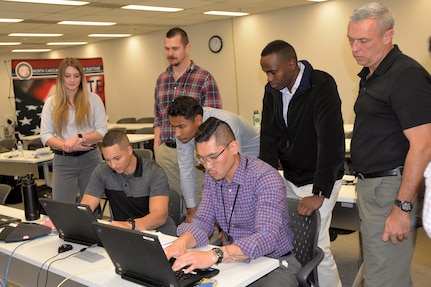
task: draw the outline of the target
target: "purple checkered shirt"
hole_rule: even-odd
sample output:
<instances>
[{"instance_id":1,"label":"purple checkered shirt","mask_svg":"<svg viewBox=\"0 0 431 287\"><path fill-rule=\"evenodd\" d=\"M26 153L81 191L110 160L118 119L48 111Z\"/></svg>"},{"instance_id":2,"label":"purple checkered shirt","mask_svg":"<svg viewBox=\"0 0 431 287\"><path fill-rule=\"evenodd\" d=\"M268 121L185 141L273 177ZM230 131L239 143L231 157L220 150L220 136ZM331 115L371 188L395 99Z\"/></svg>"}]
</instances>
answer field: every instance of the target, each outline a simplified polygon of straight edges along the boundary
<instances>
[{"instance_id":1,"label":"purple checkered shirt","mask_svg":"<svg viewBox=\"0 0 431 287\"><path fill-rule=\"evenodd\" d=\"M154 127L160 127L160 136L162 142L171 141L175 141L175 136L172 128L170 125L167 113L168 106L173 100L179 96L190 96L197 100L201 105L221 109L222 107L222 102L218 87L214 78L209 72L196 65L191 60L191 64L187 69L185 73L176 81L174 79L172 66L170 66L157 79L155 91L154 114L155 116Z\"/></svg>"},{"instance_id":2,"label":"purple checkered shirt","mask_svg":"<svg viewBox=\"0 0 431 287\"><path fill-rule=\"evenodd\" d=\"M287 206L286 192L284 180L276 170L261 160L250 156L241 156L241 160L231 183L227 183L225 180L215 181L206 173L202 195L202 200L196 213L191 223L182 223L178 228L178 236L189 231L194 237L198 247L208 244L208 238L214 229L214 225L217 221L221 228L233 238L235 244L239 246L243 253L251 259L263 256L278 258L293 249L293 233L291 229ZM232 207L233 208L232 219L230 220ZM235 206L234 202L237 195Z\"/></svg>"}]
</instances>

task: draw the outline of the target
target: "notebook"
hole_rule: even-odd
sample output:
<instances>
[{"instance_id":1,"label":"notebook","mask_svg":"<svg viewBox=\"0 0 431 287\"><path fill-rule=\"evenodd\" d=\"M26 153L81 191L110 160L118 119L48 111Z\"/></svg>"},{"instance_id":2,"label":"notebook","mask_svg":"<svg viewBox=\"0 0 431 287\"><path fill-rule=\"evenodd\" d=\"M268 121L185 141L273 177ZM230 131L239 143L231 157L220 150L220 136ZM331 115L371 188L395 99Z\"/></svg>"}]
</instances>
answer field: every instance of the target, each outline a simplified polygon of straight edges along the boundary
<instances>
[{"instance_id":1,"label":"notebook","mask_svg":"<svg viewBox=\"0 0 431 287\"><path fill-rule=\"evenodd\" d=\"M157 235L132 230L124 229L100 223L94 222L93 227L95 231L114 264L116 273L120 275L124 279L146 286L161 286L184 287L192 286L203 278L210 278L218 274L220 270L213 268L209 268L205 270L195 270L189 275L181 278L177 278L186 275L182 272L178 275L171 268L172 262L168 261L158 238Z\"/></svg>"},{"instance_id":2,"label":"notebook","mask_svg":"<svg viewBox=\"0 0 431 287\"><path fill-rule=\"evenodd\" d=\"M0 228L6 226L10 224L8 223L16 223L22 221L18 218L13 217L6 215L0 214Z\"/></svg>"},{"instance_id":3,"label":"notebook","mask_svg":"<svg viewBox=\"0 0 431 287\"><path fill-rule=\"evenodd\" d=\"M71 202L64 202L46 198L39 198L39 202L51 220L59 234L60 238L66 241L89 246L96 243L101 246L101 244L91 225L93 221L97 221L97 216L91 211L90 206Z\"/></svg>"}]
</instances>

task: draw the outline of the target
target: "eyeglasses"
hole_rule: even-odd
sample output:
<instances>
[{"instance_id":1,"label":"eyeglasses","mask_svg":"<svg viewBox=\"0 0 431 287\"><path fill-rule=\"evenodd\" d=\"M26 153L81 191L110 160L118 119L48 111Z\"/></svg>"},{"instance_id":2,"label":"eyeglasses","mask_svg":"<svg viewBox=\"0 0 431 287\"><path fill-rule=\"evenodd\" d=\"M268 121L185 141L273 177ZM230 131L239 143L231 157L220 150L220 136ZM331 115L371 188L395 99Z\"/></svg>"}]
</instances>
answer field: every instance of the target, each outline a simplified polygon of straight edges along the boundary
<instances>
[{"instance_id":1,"label":"eyeglasses","mask_svg":"<svg viewBox=\"0 0 431 287\"><path fill-rule=\"evenodd\" d=\"M230 144L232 141L229 142L229 143L225 145L225 146L221 152L214 156L204 157L198 155L196 156L196 160L199 164L204 165L211 163L212 164L216 163L219 157L226 149Z\"/></svg>"}]
</instances>

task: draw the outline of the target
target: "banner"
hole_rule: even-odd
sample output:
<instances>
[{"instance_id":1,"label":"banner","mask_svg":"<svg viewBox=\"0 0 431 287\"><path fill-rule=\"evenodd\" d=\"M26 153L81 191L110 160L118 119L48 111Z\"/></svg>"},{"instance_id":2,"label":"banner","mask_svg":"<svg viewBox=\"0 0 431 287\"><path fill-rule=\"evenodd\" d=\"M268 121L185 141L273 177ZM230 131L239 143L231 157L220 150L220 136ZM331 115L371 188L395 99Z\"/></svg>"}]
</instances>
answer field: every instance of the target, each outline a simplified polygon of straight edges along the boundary
<instances>
[{"instance_id":1,"label":"banner","mask_svg":"<svg viewBox=\"0 0 431 287\"><path fill-rule=\"evenodd\" d=\"M20 137L25 136L40 134L40 120L43 105L46 99L55 93L57 71L59 65L63 59L17 59L11 61L12 67L12 76L16 108L17 128ZM83 67L89 87L90 91L99 95L105 104L104 77L104 71L102 58L88 58L86 59L78 59Z\"/></svg>"}]
</instances>

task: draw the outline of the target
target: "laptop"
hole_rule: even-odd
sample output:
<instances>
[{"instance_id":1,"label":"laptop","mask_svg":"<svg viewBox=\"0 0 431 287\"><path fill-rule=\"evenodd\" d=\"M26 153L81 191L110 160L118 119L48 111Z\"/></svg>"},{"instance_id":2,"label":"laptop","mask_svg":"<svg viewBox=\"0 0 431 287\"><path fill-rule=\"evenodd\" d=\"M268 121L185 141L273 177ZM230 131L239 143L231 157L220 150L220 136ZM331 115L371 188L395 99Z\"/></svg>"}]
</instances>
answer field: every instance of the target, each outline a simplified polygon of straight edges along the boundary
<instances>
[{"instance_id":1,"label":"laptop","mask_svg":"<svg viewBox=\"0 0 431 287\"><path fill-rule=\"evenodd\" d=\"M66 241L80 244L90 246L96 243L101 246L101 244L97 236L92 228L92 222L97 221L97 217L92 211L89 206L72 202L67 202L59 201L47 198L39 198L39 201L42 207L51 220L59 234L60 238Z\"/></svg>"},{"instance_id":2,"label":"laptop","mask_svg":"<svg viewBox=\"0 0 431 287\"><path fill-rule=\"evenodd\" d=\"M93 227L95 231L114 264L116 273L120 275L123 279L131 281L135 283L147 286L157 286L184 287L193 286L199 281L204 278L210 278L218 274L220 270L213 268L209 268L205 270L198 269L188 274L181 272L174 272L171 268L173 261L168 261L158 238L157 235L131 230L94 222Z\"/></svg>"},{"instance_id":3,"label":"laptop","mask_svg":"<svg viewBox=\"0 0 431 287\"><path fill-rule=\"evenodd\" d=\"M0 214L0 228L9 225L11 223L17 223L21 221L21 219L15 217L7 216L9 215Z\"/></svg>"},{"instance_id":4,"label":"laptop","mask_svg":"<svg viewBox=\"0 0 431 287\"><path fill-rule=\"evenodd\" d=\"M37 148L35 151L34 157L36 158L41 156L46 155L51 153L51 148L49 147L43 147L41 148Z\"/></svg>"}]
</instances>

